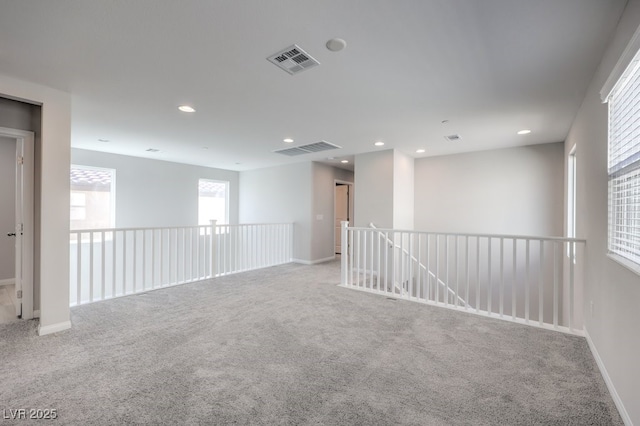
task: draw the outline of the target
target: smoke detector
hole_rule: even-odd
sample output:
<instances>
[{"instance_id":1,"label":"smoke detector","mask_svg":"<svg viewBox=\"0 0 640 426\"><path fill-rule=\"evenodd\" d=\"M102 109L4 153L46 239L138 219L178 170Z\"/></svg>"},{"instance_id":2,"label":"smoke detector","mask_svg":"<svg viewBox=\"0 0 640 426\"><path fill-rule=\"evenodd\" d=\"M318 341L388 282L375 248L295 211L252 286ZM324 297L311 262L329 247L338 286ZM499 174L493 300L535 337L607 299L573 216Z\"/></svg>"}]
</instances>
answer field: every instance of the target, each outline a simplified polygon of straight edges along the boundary
<instances>
[{"instance_id":1,"label":"smoke detector","mask_svg":"<svg viewBox=\"0 0 640 426\"><path fill-rule=\"evenodd\" d=\"M320 63L296 44L294 44L268 57L267 60L292 75L296 74L312 67L319 65Z\"/></svg>"}]
</instances>

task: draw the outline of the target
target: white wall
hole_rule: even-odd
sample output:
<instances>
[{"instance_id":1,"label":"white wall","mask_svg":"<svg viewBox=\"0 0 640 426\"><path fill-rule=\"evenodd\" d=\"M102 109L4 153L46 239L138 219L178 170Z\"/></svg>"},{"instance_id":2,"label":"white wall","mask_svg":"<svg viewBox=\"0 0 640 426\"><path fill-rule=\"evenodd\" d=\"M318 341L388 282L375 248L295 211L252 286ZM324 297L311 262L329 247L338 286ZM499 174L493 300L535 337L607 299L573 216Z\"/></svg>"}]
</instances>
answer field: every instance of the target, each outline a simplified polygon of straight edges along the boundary
<instances>
[{"instance_id":1,"label":"white wall","mask_svg":"<svg viewBox=\"0 0 640 426\"><path fill-rule=\"evenodd\" d=\"M393 229L414 230L414 212L415 206L414 195L415 169L414 158L411 157L398 151L394 151L393 206Z\"/></svg>"},{"instance_id":2,"label":"white wall","mask_svg":"<svg viewBox=\"0 0 640 426\"><path fill-rule=\"evenodd\" d=\"M312 163L313 183L312 233L311 238L311 259L314 261L331 258L335 257L335 245L334 241L335 227L334 219L335 207L335 181L354 182L354 173L352 172L316 162Z\"/></svg>"},{"instance_id":3,"label":"white wall","mask_svg":"<svg viewBox=\"0 0 640 426\"><path fill-rule=\"evenodd\" d=\"M36 208L35 217L38 226L35 241L38 252L34 259L36 280L39 280L40 318L40 334L45 334L70 327L69 300L69 188L71 97L66 93L6 76L0 75L0 96L30 101L42 105L41 139L36 138ZM33 306L38 307L37 298Z\"/></svg>"},{"instance_id":4,"label":"white wall","mask_svg":"<svg viewBox=\"0 0 640 426\"><path fill-rule=\"evenodd\" d=\"M566 156L573 145L577 145L577 237L587 239L586 259L585 328L607 372L619 400L624 406L623 411L634 424L640 424L640 365L638 356L640 352L640 334L637 329L640 322L640 277L607 256L607 226L608 220L607 197L607 105L601 102L599 92L640 23L640 0L629 0L614 36L592 81L585 98L573 124L566 142ZM591 315L589 305L591 301L595 304Z\"/></svg>"},{"instance_id":5,"label":"white wall","mask_svg":"<svg viewBox=\"0 0 640 426\"><path fill-rule=\"evenodd\" d=\"M77 149L71 149L72 164L116 169L116 227L161 227L198 225L198 180L202 178L229 181L229 211L230 223L237 223L238 215L239 172L120 155Z\"/></svg>"},{"instance_id":6,"label":"white wall","mask_svg":"<svg viewBox=\"0 0 640 426\"><path fill-rule=\"evenodd\" d=\"M240 212L239 217L241 223L295 223L294 232L293 257L298 260L309 262L313 260L311 249L312 221L313 168L310 162L240 172Z\"/></svg>"},{"instance_id":7,"label":"white wall","mask_svg":"<svg viewBox=\"0 0 640 426\"><path fill-rule=\"evenodd\" d=\"M394 224L394 206L393 199L394 181L393 177L394 165L394 159L393 150L380 151L356 155L355 160L355 194L354 201L355 205L354 226L359 227L368 227L371 222L379 228L392 228Z\"/></svg>"},{"instance_id":8,"label":"white wall","mask_svg":"<svg viewBox=\"0 0 640 426\"><path fill-rule=\"evenodd\" d=\"M14 139L0 137L0 200L3 200L0 204L0 280L6 280L15 278L15 238L7 236L7 233L13 232L15 228L15 182L16 143Z\"/></svg>"},{"instance_id":9,"label":"white wall","mask_svg":"<svg viewBox=\"0 0 640 426\"><path fill-rule=\"evenodd\" d=\"M562 143L548 144L419 159L415 161L415 225L418 230L445 232L513 234L520 235L561 236L563 229L563 197L564 149Z\"/></svg>"}]
</instances>

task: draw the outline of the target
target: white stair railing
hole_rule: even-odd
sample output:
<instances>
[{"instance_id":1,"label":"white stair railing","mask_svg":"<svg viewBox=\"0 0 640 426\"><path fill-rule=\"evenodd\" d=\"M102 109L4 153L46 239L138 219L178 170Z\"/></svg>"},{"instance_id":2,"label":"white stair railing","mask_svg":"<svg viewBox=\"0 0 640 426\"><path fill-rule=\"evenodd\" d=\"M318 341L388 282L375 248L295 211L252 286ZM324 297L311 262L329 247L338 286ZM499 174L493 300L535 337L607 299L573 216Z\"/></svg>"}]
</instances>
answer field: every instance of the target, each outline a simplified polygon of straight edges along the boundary
<instances>
[{"instance_id":1,"label":"white stair railing","mask_svg":"<svg viewBox=\"0 0 640 426\"><path fill-rule=\"evenodd\" d=\"M569 238L483 234L461 234L350 227L343 221L342 237L344 246L349 240L348 251L342 258L341 286L467 311L478 314L576 334L582 333L582 305L575 300L581 300L583 273L582 262L585 240Z\"/></svg>"},{"instance_id":2,"label":"white stair railing","mask_svg":"<svg viewBox=\"0 0 640 426\"><path fill-rule=\"evenodd\" d=\"M292 260L293 224L259 224L217 225L214 220L210 225L155 228L121 228L74 230L70 232L70 306L99 301L202 280L220 276L287 263Z\"/></svg>"},{"instance_id":3,"label":"white stair railing","mask_svg":"<svg viewBox=\"0 0 640 426\"><path fill-rule=\"evenodd\" d=\"M427 266L420 262L420 260L410 254L406 249L399 245L394 243L394 241L387 237L382 232L378 232L378 236L388 245L398 251L402 259L407 258L418 268L417 273L419 274L423 272L431 279L435 281L440 288L448 293L450 300L456 300L462 305L468 305L465 300L460 297L452 288L440 279L439 280L432 271L428 270ZM404 295L408 294L405 284L408 286L409 282L413 281L417 278L414 276L410 276L408 280L402 283L398 283L394 278L393 283L400 292ZM369 227L377 230L377 227L373 223L369 223Z\"/></svg>"}]
</instances>

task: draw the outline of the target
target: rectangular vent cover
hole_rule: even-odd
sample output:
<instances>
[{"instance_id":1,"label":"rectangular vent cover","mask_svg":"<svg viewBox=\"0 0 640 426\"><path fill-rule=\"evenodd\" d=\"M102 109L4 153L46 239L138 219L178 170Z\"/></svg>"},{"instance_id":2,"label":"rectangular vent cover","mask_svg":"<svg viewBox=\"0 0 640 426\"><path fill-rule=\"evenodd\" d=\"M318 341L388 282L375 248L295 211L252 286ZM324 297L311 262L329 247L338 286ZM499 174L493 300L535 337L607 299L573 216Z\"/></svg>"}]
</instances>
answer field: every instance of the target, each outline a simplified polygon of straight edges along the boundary
<instances>
[{"instance_id":1,"label":"rectangular vent cover","mask_svg":"<svg viewBox=\"0 0 640 426\"><path fill-rule=\"evenodd\" d=\"M268 57L267 60L274 64L288 73L292 75L321 64L319 62L301 48L294 44Z\"/></svg>"},{"instance_id":2,"label":"rectangular vent cover","mask_svg":"<svg viewBox=\"0 0 640 426\"><path fill-rule=\"evenodd\" d=\"M321 141L314 143L308 144L274 151L274 153L277 153L289 156L294 156L312 153L335 149L341 149L341 147L330 143L325 141Z\"/></svg>"},{"instance_id":3,"label":"rectangular vent cover","mask_svg":"<svg viewBox=\"0 0 640 426\"><path fill-rule=\"evenodd\" d=\"M454 135L449 135L444 137L447 141L451 142L455 142L460 140L461 138L462 137L458 134L452 134Z\"/></svg>"}]
</instances>

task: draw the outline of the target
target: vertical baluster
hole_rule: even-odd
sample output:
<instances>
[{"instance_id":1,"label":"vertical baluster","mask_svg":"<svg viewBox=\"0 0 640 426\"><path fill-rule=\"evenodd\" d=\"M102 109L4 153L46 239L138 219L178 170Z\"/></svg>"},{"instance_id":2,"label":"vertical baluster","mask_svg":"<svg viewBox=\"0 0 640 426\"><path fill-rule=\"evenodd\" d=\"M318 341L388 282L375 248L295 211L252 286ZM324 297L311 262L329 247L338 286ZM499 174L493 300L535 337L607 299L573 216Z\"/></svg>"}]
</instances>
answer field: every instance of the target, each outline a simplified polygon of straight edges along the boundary
<instances>
[{"instance_id":1,"label":"vertical baluster","mask_svg":"<svg viewBox=\"0 0 640 426\"><path fill-rule=\"evenodd\" d=\"M382 275L381 277L382 271L382 252L380 235L381 235L379 231L376 231L375 234L377 245L377 263L378 261L377 270L377 290L380 291L381 283Z\"/></svg>"},{"instance_id":2,"label":"vertical baluster","mask_svg":"<svg viewBox=\"0 0 640 426\"><path fill-rule=\"evenodd\" d=\"M476 312L480 312L480 238L478 235L476 238Z\"/></svg>"},{"instance_id":3,"label":"vertical baluster","mask_svg":"<svg viewBox=\"0 0 640 426\"><path fill-rule=\"evenodd\" d=\"M391 281L391 288L394 295L396 294L396 278L397 270L396 263L397 256L396 243L397 239L396 232L392 231L392 236L390 244L391 252L391 275L390 273Z\"/></svg>"},{"instance_id":4,"label":"vertical baluster","mask_svg":"<svg viewBox=\"0 0 640 426\"><path fill-rule=\"evenodd\" d=\"M146 290L146 266L147 262L146 255L146 245L147 247L146 237L147 231L143 229L142 232L142 291Z\"/></svg>"},{"instance_id":5,"label":"vertical baluster","mask_svg":"<svg viewBox=\"0 0 640 426\"><path fill-rule=\"evenodd\" d=\"M354 273L354 245L355 247L354 232L356 232L352 229L348 231L349 233L349 243L350 241L349 248L349 279L348 281L349 285L353 285L354 279L353 281Z\"/></svg>"},{"instance_id":6,"label":"vertical baluster","mask_svg":"<svg viewBox=\"0 0 640 426\"><path fill-rule=\"evenodd\" d=\"M456 309L459 305L458 300L459 302L459 251L458 244L459 236L455 234L454 239L454 249L455 255L454 259L455 275L456 279L455 280L455 287L454 302Z\"/></svg>"},{"instance_id":7,"label":"vertical baluster","mask_svg":"<svg viewBox=\"0 0 640 426\"><path fill-rule=\"evenodd\" d=\"M445 306L449 306L449 297L450 293L449 278L449 271L450 267L449 260L450 256L449 255L449 235L445 235L445 254L444 252L445 258L445 289L444 300Z\"/></svg>"},{"instance_id":8,"label":"vertical baluster","mask_svg":"<svg viewBox=\"0 0 640 426\"><path fill-rule=\"evenodd\" d=\"M357 235L356 246L355 251L357 255L356 260L356 284L359 288L360 286L360 259L361 255L360 246L361 232L362 231L358 230L356 231Z\"/></svg>"},{"instance_id":9,"label":"vertical baluster","mask_svg":"<svg viewBox=\"0 0 640 426\"><path fill-rule=\"evenodd\" d=\"M122 244L123 250L122 259L123 263L122 270L122 277L123 281L122 288L122 294L125 295L127 294L126 289L126 272L127 266L126 257L127 235L127 231L123 229L123 246Z\"/></svg>"},{"instance_id":10,"label":"vertical baluster","mask_svg":"<svg viewBox=\"0 0 640 426\"><path fill-rule=\"evenodd\" d=\"M426 300L432 300L431 281L431 276L430 261L431 255L430 251L431 241L431 234L427 234L426 239Z\"/></svg>"},{"instance_id":11,"label":"vertical baluster","mask_svg":"<svg viewBox=\"0 0 640 426\"><path fill-rule=\"evenodd\" d=\"M513 249L512 268L512 320L515 320L517 315L517 299L516 301L517 290L517 239L513 237L513 246L512 251Z\"/></svg>"},{"instance_id":12,"label":"vertical baluster","mask_svg":"<svg viewBox=\"0 0 640 426\"><path fill-rule=\"evenodd\" d=\"M156 229L152 229L150 230L151 234L151 289L155 288L156 258Z\"/></svg>"},{"instance_id":13,"label":"vertical baluster","mask_svg":"<svg viewBox=\"0 0 640 426\"><path fill-rule=\"evenodd\" d=\"M414 233L408 233L408 246L409 278L408 282L409 290L409 297L416 297L416 290L413 285L416 285L415 272L416 268L419 272L419 268L415 264L415 259L413 247L414 245Z\"/></svg>"},{"instance_id":14,"label":"vertical baluster","mask_svg":"<svg viewBox=\"0 0 640 426\"><path fill-rule=\"evenodd\" d=\"M400 264L400 269L401 295L404 296L406 291L405 288L405 268L406 258L404 250L405 246L404 239L405 234L402 232L400 232L400 245L399 249L400 261L399 266Z\"/></svg>"},{"instance_id":15,"label":"vertical baluster","mask_svg":"<svg viewBox=\"0 0 640 426\"><path fill-rule=\"evenodd\" d=\"M530 240L526 238L526 257L525 280L525 320L528 324L529 321L530 307L530 282L529 284L530 278Z\"/></svg>"},{"instance_id":16,"label":"vertical baluster","mask_svg":"<svg viewBox=\"0 0 640 426\"><path fill-rule=\"evenodd\" d=\"M538 287L539 293L539 313L538 311L539 319L539 325L543 325L544 315L543 305L544 303L543 294L544 282L543 277L544 267L543 269L544 263L544 240L540 239L539 242L540 247L539 248L539 256L540 256L538 268L538 272L539 278L538 283L539 289Z\"/></svg>"},{"instance_id":17,"label":"vertical baluster","mask_svg":"<svg viewBox=\"0 0 640 426\"><path fill-rule=\"evenodd\" d=\"M105 231L101 231L101 296L100 300L104 300L106 297L105 293L106 291L105 287L106 283L106 266L105 243Z\"/></svg>"},{"instance_id":18,"label":"vertical baluster","mask_svg":"<svg viewBox=\"0 0 640 426\"><path fill-rule=\"evenodd\" d=\"M436 253L435 263L436 261L435 285L435 300L436 304L439 303L439 288L440 284L439 282L440 252L439 247L440 239L440 235L436 233L435 237L436 239L435 243L436 243L435 249Z\"/></svg>"},{"instance_id":19,"label":"vertical baluster","mask_svg":"<svg viewBox=\"0 0 640 426\"><path fill-rule=\"evenodd\" d=\"M487 241L488 257L487 255L488 263L488 269L487 276L488 274L487 297L487 311L490 316L492 313L492 297L493 293L492 282L492 265L491 261L492 257L492 237L487 237Z\"/></svg>"},{"instance_id":20,"label":"vertical baluster","mask_svg":"<svg viewBox=\"0 0 640 426\"><path fill-rule=\"evenodd\" d=\"M384 288L385 292L390 292L389 281L389 236L388 231L385 231L384 236L384 267L385 271L384 276Z\"/></svg>"},{"instance_id":21,"label":"vertical baluster","mask_svg":"<svg viewBox=\"0 0 640 426\"><path fill-rule=\"evenodd\" d=\"M133 293L137 293L137 267L136 269L137 263L137 240L138 232L137 230L133 230L133 266L132 264L133 274L132 283L133 289Z\"/></svg>"},{"instance_id":22,"label":"vertical baluster","mask_svg":"<svg viewBox=\"0 0 640 426\"><path fill-rule=\"evenodd\" d=\"M553 322L554 328L558 328L558 302L559 298L558 289L558 251L557 249L558 245L563 243L554 242L553 247L554 251L553 256L554 260L553 273ZM562 246L560 252L563 253Z\"/></svg>"},{"instance_id":23,"label":"vertical baluster","mask_svg":"<svg viewBox=\"0 0 640 426\"><path fill-rule=\"evenodd\" d=\"M363 229L362 233L363 237L362 253L363 265L362 263L363 281L363 287L367 289L367 281L368 283L367 274L367 241L368 231Z\"/></svg>"},{"instance_id":24,"label":"vertical baluster","mask_svg":"<svg viewBox=\"0 0 640 426\"><path fill-rule=\"evenodd\" d=\"M370 229L369 233L371 238L370 253L370 263L369 261L370 269L370 287L372 291L374 288L374 266L375 268L374 259L374 249L375 245L374 240L374 231Z\"/></svg>"},{"instance_id":25,"label":"vertical baluster","mask_svg":"<svg viewBox=\"0 0 640 426\"><path fill-rule=\"evenodd\" d=\"M89 301L93 303L94 297L94 252L93 248L94 244L94 232L90 230L89 235Z\"/></svg>"},{"instance_id":26,"label":"vertical baluster","mask_svg":"<svg viewBox=\"0 0 640 426\"><path fill-rule=\"evenodd\" d=\"M82 254L81 256L82 248L82 233L77 231L76 236L77 240L76 263L77 261L76 268L77 281L76 284L76 293L77 300L76 305L80 305L82 302L81 295L82 297Z\"/></svg>"},{"instance_id":27,"label":"vertical baluster","mask_svg":"<svg viewBox=\"0 0 640 426\"><path fill-rule=\"evenodd\" d=\"M470 284L470 253L469 236L465 236L466 256L465 255L466 270L465 275L466 273L466 281L465 302L465 311L469 306Z\"/></svg>"},{"instance_id":28,"label":"vertical baluster","mask_svg":"<svg viewBox=\"0 0 640 426\"><path fill-rule=\"evenodd\" d=\"M112 259L112 298L116 297L116 282L117 262L117 254L116 250L117 240L117 234L116 230L113 230L113 236Z\"/></svg>"},{"instance_id":29,"label":"vertical baluster","mask_svg":"<svg viewBox=\"0 0 640 426\"><path fill-rule=\"evenodd\" d=\"M424 296L421 286L422 286L422 281L421 277L422 273L422 255L421 257L422 251L421 246L422 234L417 234L417 263L416 267L417 271L416 290L416 297L419 299Z\"/></svg>"},{"instance_id":30,"label":"vertical baluster","mask_svg":"<svg viewBox=\"0 0 640 426\"><path fill-rule=\"evenodd\" d=\"M569 242L570 251L569 262L569 331L573 332L574 306L574 288L575 266L574 262L575 252L575 242Z\"/></svg>"},{"instance_id":31,"label":"vertical baluster","mask_svg":"<svg viewBox=\"0 0 640 426\"><path fill-rule=\"evenodd\" d=\"M502 319L504 312L504 238L500 237L500 287L499 314Z\"/></svg>"}]
</instances>

